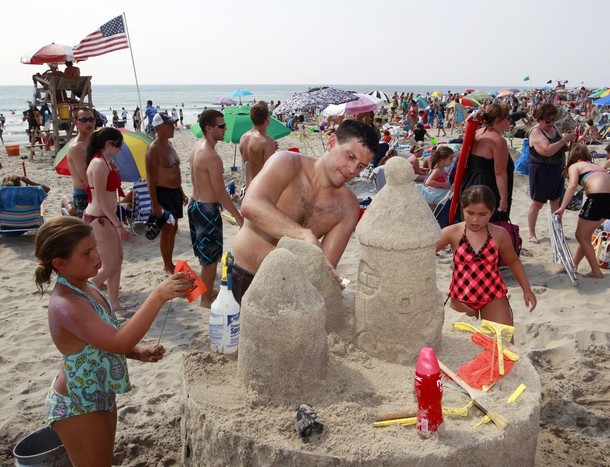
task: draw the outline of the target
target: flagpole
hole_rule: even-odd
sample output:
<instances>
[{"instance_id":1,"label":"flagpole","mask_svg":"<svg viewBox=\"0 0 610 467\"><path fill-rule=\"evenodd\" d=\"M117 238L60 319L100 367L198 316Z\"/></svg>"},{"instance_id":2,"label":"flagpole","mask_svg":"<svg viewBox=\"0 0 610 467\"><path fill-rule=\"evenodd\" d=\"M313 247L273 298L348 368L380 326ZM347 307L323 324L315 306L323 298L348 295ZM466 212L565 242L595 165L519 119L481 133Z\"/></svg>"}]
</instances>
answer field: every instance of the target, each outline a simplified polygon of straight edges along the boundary
<instances>
[{"instance_id":1,"label":"flagpole","mask_svg":"<svg viewBox=\"0 0 610 467\"><path fill-rule=\"evenodd\" d=\"M142 115L143 110L140 93L138 80L133 53L133 51L130 40L130 35L128 29L125 12L122 13L126 33L130 51L136 86L138 96L138 100L140 112L140 118Z\"/></svg>"}]
</instances>

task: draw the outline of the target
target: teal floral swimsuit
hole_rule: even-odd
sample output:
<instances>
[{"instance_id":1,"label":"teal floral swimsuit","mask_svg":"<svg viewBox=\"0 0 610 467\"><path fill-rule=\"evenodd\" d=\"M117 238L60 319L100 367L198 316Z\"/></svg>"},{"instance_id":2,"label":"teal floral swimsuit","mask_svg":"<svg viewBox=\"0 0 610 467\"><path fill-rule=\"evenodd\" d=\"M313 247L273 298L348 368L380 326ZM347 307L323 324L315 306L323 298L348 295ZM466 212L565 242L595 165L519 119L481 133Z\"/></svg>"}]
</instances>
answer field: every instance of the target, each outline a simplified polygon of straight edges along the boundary
<instances>
[{"instance_id":1,"label":"teal floral swimsuit","mask_svg":"<svg viewBox=\"0 0 610 467\"><path fill-rule=\"evenodd\" d=\"M114 411L115 405L115 395L127 392L131 389L125 356L107 352L87 343L80 351L70 355L62 355L68 392L68 396L58 393L52 386L47 396L46 403L47 419L49 424L70 417L98 411ZM96 300L71 284L60 275L56 281L88 299L96 312L102 319L118 329L119 325L113 310L110 314ZM111 306L104 294L100 293L112 311ZM95 290L99 291L92 283L88 282Z\"/></svg>"}]
</instances>

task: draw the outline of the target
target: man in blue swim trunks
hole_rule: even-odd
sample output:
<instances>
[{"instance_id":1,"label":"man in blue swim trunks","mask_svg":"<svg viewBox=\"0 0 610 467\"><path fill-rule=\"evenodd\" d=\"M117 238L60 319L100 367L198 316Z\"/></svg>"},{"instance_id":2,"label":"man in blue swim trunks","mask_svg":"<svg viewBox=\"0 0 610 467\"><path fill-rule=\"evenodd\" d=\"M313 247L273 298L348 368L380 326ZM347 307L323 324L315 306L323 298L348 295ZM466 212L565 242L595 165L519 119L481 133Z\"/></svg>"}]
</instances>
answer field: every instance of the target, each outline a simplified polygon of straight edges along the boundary
<instances>
[{"instance_id":1,"label":"man in blue swim trunks","mask_svg":"<svg viewBox=\"0 0 610 467\"><path fill-rule=\"evenodd\" d=\"M86 171L87 167L86 158L86 154L87 148L91 135L95 129L95 119L91 110L85 108L78 110L75 120L75 125L78 132L75 140L69 147L66 155L72 181L73 193L72 195L77 217L82 218L82 214L88 203L85 187L88 185Z\"/></svg>"},{"instance_id":2,"label":"man in blue swim trunks","mask_svg":"<svg viewBox=\"0 0 610 467\"><path fill-rule=\"evenodd\" d=\"M321 248L325 255L331 273L337 281L341 280L335 270L359 219L360 207L357 198L345 184L367 167L379 148L378 136L370 125L355 120L345 120L328 141L327 149L321 159L288 151L279 151L269 158L259 174L253 179L240 208L245 219L244 224L234 239L232 251L235 261L233 272L233 293L239 304L246 290L265 257L273 250L281 237L285 236L309 242Z\"/></svg>"},{"instance_id":3,"label":"man in blue swim trunks","mask_svg":"<svg viewBox=\"0 0 610 467\"><path fill-rule=\"evenodd\" d=\"M202 266L201 277L207 289L206 293L202 295L201 306L210 307L215 297L213 287L218 263L221 259L223 251L223 235L222 220L220 210L220 205L232 215L241 227L243 223L243 219L239 211L234 205L226 190L223 176L224 172L223 162L215 149L216 144L224 139L226 124L222 113L213 109L209 109L200 114L198 122L203 132L203 137L194 146L189 157L193 190L193 195L188 206L188 214L191 237L194 253Z\"/></svg>"}]
</instances>

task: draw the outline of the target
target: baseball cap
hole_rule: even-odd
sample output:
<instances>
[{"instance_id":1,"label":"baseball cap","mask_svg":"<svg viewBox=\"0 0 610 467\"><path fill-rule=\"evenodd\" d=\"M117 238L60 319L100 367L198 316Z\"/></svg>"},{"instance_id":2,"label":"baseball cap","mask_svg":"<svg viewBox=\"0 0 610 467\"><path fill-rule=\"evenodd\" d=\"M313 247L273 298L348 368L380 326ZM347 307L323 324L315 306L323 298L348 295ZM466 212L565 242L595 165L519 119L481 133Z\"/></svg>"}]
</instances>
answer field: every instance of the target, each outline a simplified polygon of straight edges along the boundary
<instances>
[{"instance_id":1,"label":"baseball cap","mask_svg":"<svg viewBox=\"0 0 610 467\"><path fill-rule=\"evenodd\" d=\"M176 118L169 116L166 112L156 113L152 121L152 126L155 127L165 123L169 123L174 124L177 120Z\"/></svg>"}]
</instances>

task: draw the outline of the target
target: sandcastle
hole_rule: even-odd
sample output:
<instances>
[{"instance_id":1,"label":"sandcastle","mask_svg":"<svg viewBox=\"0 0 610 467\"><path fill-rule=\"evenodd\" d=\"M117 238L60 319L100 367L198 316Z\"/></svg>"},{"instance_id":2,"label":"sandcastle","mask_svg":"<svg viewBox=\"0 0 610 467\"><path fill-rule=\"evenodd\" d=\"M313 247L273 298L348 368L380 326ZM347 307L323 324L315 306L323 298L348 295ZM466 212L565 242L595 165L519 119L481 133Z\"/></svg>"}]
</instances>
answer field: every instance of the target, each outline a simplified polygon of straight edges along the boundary
<instances>
[{"instance_id":1,"label":"sandcastle","mask_svg":"<svg viewBox=\"0 0 610 467\"><path fill-rule=\"evenodd\" d=\"M186 356L183 367L182 432L184 465L373 466L433 465L533 465L539 424L540 381L532 365L525 357L481 399L487 408L503 415L509 424L503 431L491 423L474 429L482 414L472 407L468 416L445 415L445 430L432 440L421 440L414 427L371 428L378 414L414 406L413 383L415 357L422 346L434 346L440 359L453 370L476 356L481 350L464 335L451 332L446 322L441 342L443 311L441 296L436 287L434 245L440 234L433 217L414 187L410 165L402 158L391 158L386 167L387 184L375 198L356 231L362 246L357 288L351 285L343 294L328 272L320 249L292 239L281 239L277 249L266 258L242 301L241 340L237 359L199 350ZM294 412L300 403L312 404L326 428L305 443L297 434L293 425ZM462 407L470 400L464 394L448 387L443 394L443 407ZM528 386L517 402L509 407L506 400L521 382ZM348 303L356 291L355 306Z\"/></svg>"}]
</instances>

